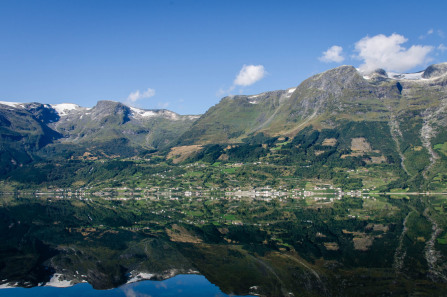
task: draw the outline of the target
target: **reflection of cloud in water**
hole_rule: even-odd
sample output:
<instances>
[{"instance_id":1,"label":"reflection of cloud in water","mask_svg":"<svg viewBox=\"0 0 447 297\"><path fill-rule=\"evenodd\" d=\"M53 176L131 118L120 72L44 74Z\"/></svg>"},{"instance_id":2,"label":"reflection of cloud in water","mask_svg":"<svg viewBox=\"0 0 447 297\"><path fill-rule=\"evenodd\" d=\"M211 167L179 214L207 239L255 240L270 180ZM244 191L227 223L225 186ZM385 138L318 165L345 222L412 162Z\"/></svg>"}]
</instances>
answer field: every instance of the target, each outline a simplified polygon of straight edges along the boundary
<instances>
[{"instance_id":1,"label":"reflection of cloud in water","mask_svg":"<svg viewBox=\"0 0 447 297\"><path fill-rule=\"evenodd\" d=\"M150 295L146 294L137 292L131 287L122 288L122 289L126 297L153 297Z\"/></svg>"},{"instance_id":2,"label":"reflection of cloud in water","mask_svg":"<svg viewBox=\"0 0 447 297\"><path fill-rule=\"evenodd\" d=\"M162 288L168 289L167 288L167 284L163 282L159 282L161 283L157 283L155 286L157 289Z\"/></svg>"}]
</instances>

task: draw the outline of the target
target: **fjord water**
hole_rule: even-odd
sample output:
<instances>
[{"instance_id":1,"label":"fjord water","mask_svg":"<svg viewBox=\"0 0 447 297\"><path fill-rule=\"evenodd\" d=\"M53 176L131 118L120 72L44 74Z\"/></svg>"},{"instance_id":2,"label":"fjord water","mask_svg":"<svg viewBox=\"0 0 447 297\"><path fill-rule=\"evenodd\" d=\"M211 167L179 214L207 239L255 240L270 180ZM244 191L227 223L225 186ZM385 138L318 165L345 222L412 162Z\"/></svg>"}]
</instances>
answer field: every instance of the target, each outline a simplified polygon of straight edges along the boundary
<instances>
[{"instance_id":1,"label":"fjord water","mask_svg":"<svg viewBox=\"0 0 447 297\"><path fill-rule=\"evenodd\" d=\"M396 297L417 294L431 296L443 296L447 291L446 278L447 232L446 213L447 200L445 196L417 196L392 195L384 196L323 198L319 197L257 199L238 197L179 197L175 199L129 199L125 201L83 197L67 199L11 196L0 197L0 286L20 288L2 289L0 295L5 296L221 296L233 295L297 296L375 296L392 292ZM44 285L65 286L69 288L51 288Z\"/></svg>"},{"instance_id":2,"label":"fjord water","mask_svg":"<svg viewBox=\"0 0 447 297\"><path fill-rule=\"evenodd\" d=\"M177 296L192 297L210 297L208 296L220 297L231 296L221 292L218 287L208 282L204 276L198 275L179 275L163 281L142 281L123 285L117 288L106 290L94 290L90 284L86 283L81 283L67 288L47 287L19 288L1 289L0 296L31 297L44 297L49 296L72 297L77 297L81 296L88 297L126 297L139 296L144 297L148 296L157 297L173 297Z\"/></svg>"}]
</instances>

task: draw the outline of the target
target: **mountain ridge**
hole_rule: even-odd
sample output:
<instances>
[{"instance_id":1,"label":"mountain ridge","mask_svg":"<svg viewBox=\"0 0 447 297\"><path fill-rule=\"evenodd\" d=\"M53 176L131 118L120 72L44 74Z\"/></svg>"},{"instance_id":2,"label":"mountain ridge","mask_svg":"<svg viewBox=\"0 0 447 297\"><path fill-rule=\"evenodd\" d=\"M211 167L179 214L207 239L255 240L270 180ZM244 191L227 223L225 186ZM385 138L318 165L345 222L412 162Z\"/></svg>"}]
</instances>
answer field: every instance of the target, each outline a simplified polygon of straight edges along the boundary
<instances>
[{"instance_id":1,"label":"mountain ridge","mask_svg":"<svg viewBox=\"0 0 447 297\"><path fill-rule=\"evenodd\" d=\"M186 162L205 160L209 162L240 162L253 161L296 166L294 176L337 178L341 184L349 182L347 173L340 174L337 168L358 168L362 166L393 172L392 183L404 188L408 181L418 186L429 181L441 187L447 176L443 172L447 170L447 74L447 63L428 66L426 70L411 74L397 74L379 69L369 74L362 73L352 66L341 66L310 77L296 87L252 95L238 95L226 96L200 116L180 115L168 110L147 110L130 107L116 101L100 101L91 109L68 103L55 104L0 102L0 133L2 150L0 156L4 174L22 166L43 160L80 160L119 159L145 156L156 153L167 161ZM302 173L309 166L316 166L311 173Z\"/></svg>"},{"instance_id":2,"label":"mountain ridge","mask_svg":"<svg viewBox=\"0 0 447 297\"><path fill-rule=\"evenodd\" d=\"M198 143L203 144L216 142L216 134L222 142L239 142L244 137L251 133L262 132L272 135L287 135L292 136L321 113L325 111L339 109L345 102L333 100L342 97L351 101L355 99L362 100L396 96L401 93L402 83L435 83L439 79L444 79L447 70L443 68L436 72L431 69L439 69L438 64L426 68L432 73L437 73L437 77L432 74L429 79L424 79L421 74L419 80L409 80L404 76L390 78L387 74L367 76L362 73L352 66L344 65L313 76L303 81L299 86L285 90L265 92L255 95L240 95L223 97L220 102L212 107L193 125L189 135L182 136L180 143L185 144ZM239 110L246 118L249 114L252 125L246 132L247 123L238 123L237 119ZM227 133L216 133L209 124L217 121ZM353 89L362 90L363 93L349 94ZM213 137L207 138L205 126ZM259 104L264 104L263 109L259 112ZM229 114L225 120L225 113ZM299 124L295 125L291 122Z\"/></svg>"}]
</instances>

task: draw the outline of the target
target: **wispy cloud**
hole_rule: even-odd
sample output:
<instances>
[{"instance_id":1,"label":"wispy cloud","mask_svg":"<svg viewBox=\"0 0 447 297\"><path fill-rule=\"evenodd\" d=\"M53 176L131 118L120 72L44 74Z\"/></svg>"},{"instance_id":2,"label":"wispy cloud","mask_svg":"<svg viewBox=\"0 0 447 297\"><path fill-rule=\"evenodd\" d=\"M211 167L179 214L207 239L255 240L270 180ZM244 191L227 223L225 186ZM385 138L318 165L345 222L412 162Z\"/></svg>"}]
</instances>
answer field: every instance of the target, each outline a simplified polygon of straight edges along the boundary
<instances>
[{"instance_id":1,"label":"wispy cloud","mask_svg":"<svg viewBox=\"0 0 447 297\"><path fill-rule=\"evenodd\" d=\"M154 96L155 94L155 90L150 88L149 87L146 91L140 92L140 90L134 91L136 92L131 92L126 99L126 103L132 104L137 103L135 102L142 99L146 99Z\"/></svg>"},{"instance_id":2,"label":"wispy cloud","mask_svg":"<svg viewBox=\"0 0 447 297\"><path fill-rule=\"evenodd\" d=\"M233 90L234 90L234 87L228 88L230 89L225 89L222 87L223 88L219 88L219 89L216 93L216 97L220 97L224 96L229 93Z\"/></svg>"},{"instance_id":3,"label":"wispy cloud","mask_svg":"<svg viewBox=\"0 0 447 297\"><path fill-rule=\"evenodd\" d=\"M126 297L151 297L151 295L146 294L135 291L134 288L130 287L126 287L122 289L123 292Z\"/></svg>"},{"instance_id":4,"label":"wispy cloud","mask_svg":"<svg viewBox=\"0 0 447 297\"><path fill-rule=\"evenodd\" d=\"M443 45L445 44L440 44L437 48L439 51L443 52L447 50L447 46Z\"/></svg>"},{"instance_id":5,"label":"wispy cloud","mask_svg":"<svg viewBox=\"0 0 447 297\"><path fill-rule=\"evenodd\" d=\"M165 109L169 107L170 106L170 102L158 102L157 105L158 108Z\"/></svg>"},{"instance_id":6,"label":"wispy cloud","mask_svg":"<svg viewBox=\"0 0 447 297\"><path fill-rule=\"evenodd\" d=\"M428 38L429 36L436 35L442 39L446 38L445 37L445 35L443 31L439 29L438 30L434 30L433 28L431 29L429 29L426 33L419 36L419 39L423 40L424 39Z\"/></svg>"},{"instance_id":7,"label":"wispy cloud","mask_svg":"<svg viewBox=\"0 0 447 297\"><path fill-rule=\"evenodd\" d=\"M430 29L424 34L419 36L419 40L420 38L421 40L424 39L429 36L433 34L434 33L434 29Z\"/></svg>"},{"instance_id":8,"label":"wispy cloud","mask_svg":"<svg viewBox=\"0 0 447 297\"><path fill-rule=\"evenodd\" d=\"M389 71L403 72L412 68L430 61L431 60L428 55L433 51L434 47L430 46L414 45L407 49L401 45L405 43L409 40L401 35L395 33L389 36L381 34L371 37L367 36L360 40L355 45L355 49L357 53L357 58L363 60L363 64L359 67L362 72L371 72L378 68L382 68Z\"/></svg>"},{"instance_id":9,"label":"wispy cloud","mask_svg":"<svg viewBox=\"0 0 447 297\"><path fill-rule=\"evenodd\" d=\"M344 59L343 54L342 56L343 48L340 46L335 45L331 47L327 50L328 51L323 52L321 57L319 57L319 60L323 62L330 63L334 62L339 63L340 63L345 60Z\"/></svg>"},{"instance_id":10,"label":"wispy cloud","mask_svg":"<svg viewBox=\"0 0 447 297\"><path fill-rule=\"evenodd\" d=\"M263 65L243 65L243 66L239 73L235 79L233 84L236 86L248 86L253 84L260 80L265 76L266 72Z\"/></svg>"}]
</instances>

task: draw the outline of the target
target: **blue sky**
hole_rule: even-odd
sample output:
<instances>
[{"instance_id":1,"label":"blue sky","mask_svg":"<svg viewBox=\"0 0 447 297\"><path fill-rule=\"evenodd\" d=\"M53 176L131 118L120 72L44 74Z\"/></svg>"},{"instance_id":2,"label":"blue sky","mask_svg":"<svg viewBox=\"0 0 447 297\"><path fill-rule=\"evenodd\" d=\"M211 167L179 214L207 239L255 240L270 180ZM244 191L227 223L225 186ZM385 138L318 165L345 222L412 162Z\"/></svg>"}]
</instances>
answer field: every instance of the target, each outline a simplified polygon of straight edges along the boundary
<instances>
[{"instance_id":1,"label":"blue sky","mask_svg":"<svg viewBox=\"0 0 447 297\"><path fill-rule=\"evenodd\" d=\"M357 1L254 1L244 0L170 1L157 0L149 1L62 1L40 1L0 0L0 100L24 102L34 101L53 104L69 102L88 107L95 105L98 100L122 101L141 108L166 108L182 114L194 114L203 113L227 94L255 94L270 90L284 89L296 86L309 76L343 64L353 65L366 70L378 66L401 72L422 70L429 64L447 61L447 23L445 19L447 1Z\"/></svg>"}]
</instances>

